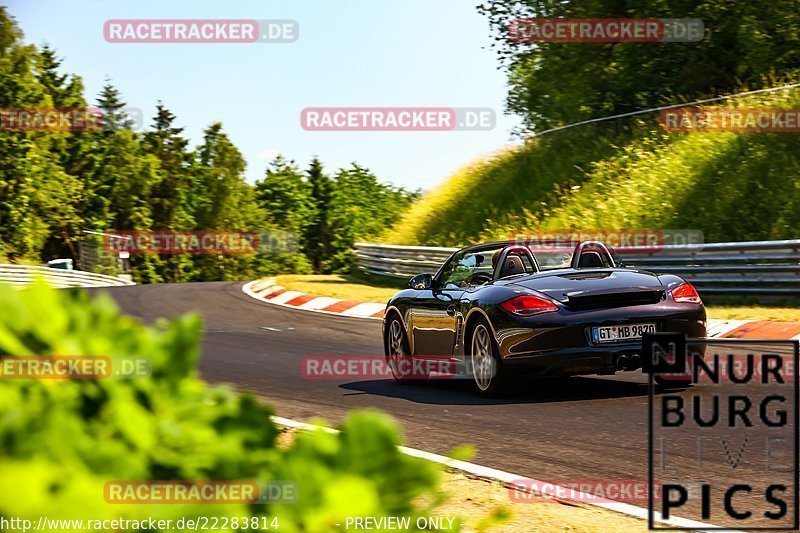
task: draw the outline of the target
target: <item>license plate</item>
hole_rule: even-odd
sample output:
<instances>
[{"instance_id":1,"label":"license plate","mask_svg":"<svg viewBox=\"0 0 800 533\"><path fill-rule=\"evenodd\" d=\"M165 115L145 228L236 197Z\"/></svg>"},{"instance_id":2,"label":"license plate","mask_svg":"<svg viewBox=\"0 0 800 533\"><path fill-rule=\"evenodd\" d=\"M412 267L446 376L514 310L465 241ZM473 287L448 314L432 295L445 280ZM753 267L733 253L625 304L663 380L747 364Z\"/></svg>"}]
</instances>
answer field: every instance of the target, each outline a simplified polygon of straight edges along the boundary
<instances>
[{"instance_id":1,"label":"license plate","mask_svg":"<svg viewBox=\"0 0 800 533\"><path fill-rule=\"evenodd\" d=\"M656 332L656 325L652 323L646 323L644 324L631 324L611 326L597 327L592 328L593 341L596 343L601 343L618 342L632 340L639 340L644 332Z\"/></svg>"}]
</instances>

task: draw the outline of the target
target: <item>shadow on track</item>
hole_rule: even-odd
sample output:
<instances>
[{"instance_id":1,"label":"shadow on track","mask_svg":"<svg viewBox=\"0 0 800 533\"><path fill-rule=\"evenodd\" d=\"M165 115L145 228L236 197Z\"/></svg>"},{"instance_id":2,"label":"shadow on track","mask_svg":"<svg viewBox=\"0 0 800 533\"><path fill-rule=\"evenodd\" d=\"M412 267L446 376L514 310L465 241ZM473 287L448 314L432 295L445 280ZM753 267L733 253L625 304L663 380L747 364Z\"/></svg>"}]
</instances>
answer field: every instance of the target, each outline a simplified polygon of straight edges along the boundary
<instances>
[{"instance_id":1,"label":"shadow on track","mask_svg":"<svg viewBox=\"0 0 800 533\"><path fill-rule=\"evenodd\" d=\"M506 396L501 398L483 398L474 390L471 380L462 379L454 380L436 380L424 381L414 384L401 385L391 380L374 380L353 382L339 385L343 389L373 395L405 399L417 403L440 405L485 405L566 402L629 397L646 397L648 392L647 384L625 381L579 377L573 377L568 379L546 380L519 380L512 383Z\"/></svg>"}]
</instances>

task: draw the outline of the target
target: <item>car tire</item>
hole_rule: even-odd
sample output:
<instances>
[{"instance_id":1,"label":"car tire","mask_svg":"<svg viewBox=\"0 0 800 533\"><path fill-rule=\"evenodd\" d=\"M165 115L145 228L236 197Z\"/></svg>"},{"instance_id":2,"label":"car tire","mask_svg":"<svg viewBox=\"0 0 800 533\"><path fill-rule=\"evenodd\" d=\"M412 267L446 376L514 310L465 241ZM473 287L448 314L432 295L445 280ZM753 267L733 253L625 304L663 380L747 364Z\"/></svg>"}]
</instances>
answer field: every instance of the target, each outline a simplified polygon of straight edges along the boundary
<instances>
[{"instance_id":1,"label":"car tire","mask_svg":"<svg viewBox=\"0 0 800 533\"><path fill-rule=\"evenodd\" d=\"M413 375L413 362L411 356L408 339L403 324L399 317L393 316L387 328L386 345L386 355L387 363L392 373L394 379L397 383L406 384L417 382L424 379L428 376Z\"/></svg>"},{"instance_id":2,"label":"car tire","mask_svg":"<svg viewBox=\"0 0 800 533\"><path fill-rule=\"evenodd\" d=\"M507 393L508 377L505 367L500 359L497 346L488 323L485 319L481 318L471 329L468 358L467 356L469 372L473 379L473 383L478 393L486 397L497 397Z\"/></svg>"}]
</instances>

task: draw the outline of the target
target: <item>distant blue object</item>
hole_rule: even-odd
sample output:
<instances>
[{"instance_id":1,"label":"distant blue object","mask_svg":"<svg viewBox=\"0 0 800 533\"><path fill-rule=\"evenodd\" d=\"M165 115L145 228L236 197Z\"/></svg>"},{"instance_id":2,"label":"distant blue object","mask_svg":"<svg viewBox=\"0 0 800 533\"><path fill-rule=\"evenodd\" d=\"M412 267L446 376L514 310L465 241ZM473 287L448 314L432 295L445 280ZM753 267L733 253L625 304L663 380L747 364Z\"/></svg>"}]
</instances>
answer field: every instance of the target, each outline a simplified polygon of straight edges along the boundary
<instances>
[{"instance_id":1,"label":"distant blue object","mask_svg":"<svg viewBox=\"0 0 800 533\"><path fill-rule=\"evenodd\" d=\"M68 258L63 259L55 259L47 262L48 267L52 268L68 270L73 270L73 260Z\"/></svg>"}]
</instances>

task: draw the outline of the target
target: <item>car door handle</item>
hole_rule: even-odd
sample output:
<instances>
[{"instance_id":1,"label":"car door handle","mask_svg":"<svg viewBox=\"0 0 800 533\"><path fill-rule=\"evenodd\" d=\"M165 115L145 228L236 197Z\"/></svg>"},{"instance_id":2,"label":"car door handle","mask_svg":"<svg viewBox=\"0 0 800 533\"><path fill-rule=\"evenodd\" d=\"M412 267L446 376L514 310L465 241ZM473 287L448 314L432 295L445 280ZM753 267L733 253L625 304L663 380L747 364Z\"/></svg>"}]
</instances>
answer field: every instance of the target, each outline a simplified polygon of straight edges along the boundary
<instances>
[{"instance_id":1,"label":"car door handle","mask_svg":"<svg viewBox=\"0 0 800 533\"><path fill-rule=\"evenodd\" d=\"M454 305L449 305L448 307L447 305L446 311L449 316L455 316L456 312L456 306Z\"/></svg>"}]
</instances>

